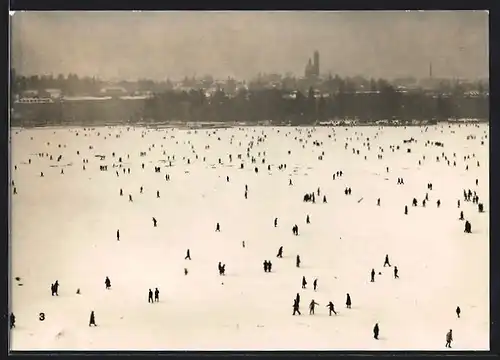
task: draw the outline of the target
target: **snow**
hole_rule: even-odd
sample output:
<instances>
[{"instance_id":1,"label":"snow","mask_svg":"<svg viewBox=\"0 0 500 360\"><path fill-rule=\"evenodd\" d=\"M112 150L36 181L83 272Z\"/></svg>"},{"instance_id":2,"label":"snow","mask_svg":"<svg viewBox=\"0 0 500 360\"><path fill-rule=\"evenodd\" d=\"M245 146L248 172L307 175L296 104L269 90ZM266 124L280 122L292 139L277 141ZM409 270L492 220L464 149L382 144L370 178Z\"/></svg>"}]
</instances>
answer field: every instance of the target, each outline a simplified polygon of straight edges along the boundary
<instances>
[{"instance_id":1,"label":"snow","mask_svg":"<svg viewBox=\"0 0 500 360\"><path fill-rule=\"evenodd\" d=\"M18 193L12 196L11 241L11 309L16 317L16 326L10 333L11 350L275 350L279 349L396 350L445 350L445 334L453 328L453 350L489 350L489 169L487 125L439 125L430 127L385 127L314 128L268 127L189 131L176 129L108 128L12 129L11 172ZM478 214L477 205L463 201L463 189L476 190L486 211ZM315 204L302 202L303 195L320 187L321 195ZM386 253L399 270L400 279L393 279L393 268L382 267ZM300 292L302 316L292 316L293 298ZM160 289L160 303L147 303L148 289ZM464 234L464 222L458 220L461 209L472 225L472 234ZM114 173L119 156L132 174ZM254 140L255 165L245 156L248 143ZM50 283L60 282L59 296L50 296ZM308 303L313 299L319 304L313 317L308 314ZM263 273L262 261L272 260L273 273ZM326 305L331 300L339 314L329 317ZM98 327L88 327L90 311L94 310ZM217 262L226 263L226 276L218 276ZM372 328L379 322L380 340L373 339ZM425 146L426 140L443 142L445 147ZM352 296L352 309L345 308L346 292ZM113 289L105 291L104 280L109 275ZM284 246L284 259L275 258L279 247ZM292 236L292 225L298 224L300 236ZM370 283L370 269L376 269L376 282ZM302 259L301 269L294 267L297 253ZM308 280L307 290L301 290L302 275ZM425 209L420 205L427 191L429 200ZM404 145L402 140L414 137L418 142ZM340 169L345 174L333 180L331 175ZM318 291L312 291L313 278L318 278ZM458 166L447 165L442 152ZM459 320L454 312L457 306L463 311ZM170 168L166 156L176 155ZM369 136L371 151L362 145ZM344 188L351 187L353 195L345 196ZM405 185L396 185L398 176L404 178ZM244 199L245 183L249 186L248 199ZM53 156L53 160L37 155L42 152ZM192 260L183 260L189 247ZM108 165L108 171L99 171L99 165ZM161 166L161 173L154 173L154 166ZM286 170L278 170L279 164L287 164ZM415 196L419 207L410 206ZM323 142L323 146L313 146L315 140ZM381 146L383 159L376 159ZM89 159L84 172L82 159ZM217 221L222 232L214 232ZM390 145L401 147L392 153ZM308 213L312 224L304 223ZM159 221L154 229L152 216ZM324 193L329 203L321 203ZM256 140L266 134L264 143ZM106 155L105 161L94 155ZM430 181L434 190L426 190ZM46 320L38 320L42 311Z\"/></svg>"}]
</instances>

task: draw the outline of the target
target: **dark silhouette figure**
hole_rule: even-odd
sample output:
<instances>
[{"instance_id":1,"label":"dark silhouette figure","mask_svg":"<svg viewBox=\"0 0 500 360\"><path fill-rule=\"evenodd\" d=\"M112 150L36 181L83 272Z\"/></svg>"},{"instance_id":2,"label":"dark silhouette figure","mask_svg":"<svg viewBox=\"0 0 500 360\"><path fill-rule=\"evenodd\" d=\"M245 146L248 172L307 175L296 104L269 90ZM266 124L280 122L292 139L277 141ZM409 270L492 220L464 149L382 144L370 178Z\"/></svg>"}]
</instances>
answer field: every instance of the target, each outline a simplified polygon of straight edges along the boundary
<instances>
[{"instance_id":1,"label":"dark silhouette figure","mask_svg":"<svg viewBox=\"0 0 500 360\"><path fill-rule=\"evenodd\" d=\"M301 260L299 255L297 255L296 260L296 267L299 268L301 263Z\"/></svg>"},{"instance_id":2,"label":"dark silhouette figure","mask_svg":"<svg viewBox=\"0 0 500 360\"><path fill-rule=\"evenodd\" d=\"M464 220L464 214L462 210L460 213L459 221L460 220Z\"/></svg>"},{"instance_id":3,"label":"dark silhouette figure","mask_svg":"<svg viewBox=\"0 0 500 360\"><path fill-rule=\"evenodd\" d=\"M292 313L293 317L297 312L299 316L300 315L301 315L299 308L299 304L297 300L295 298L293 305L293 315Z\"/></svg>"},{"instance_id":4,"label":"dark silhouette figure","mask_svg":"<svg viewBox=\"0 0 500 360\"><path fill-rule=\"evenodd\" d=\"M399 279L399 275L398 274L399 271L396 265L394 268L394 277L395 279Z\"/></svg>"},{"instance_id":5,"label":"dark silhouette figure","mask_svg":"<svg viewBox=\"0 0 500 360\"><path fill-rule=\"evenodd\" d=\"M405 205L404 214L407 215L408 215L408 207L409 206Z\"/></svg>"},{"instance_id":6,"label":"dark silhouette figure","mask_svg":"<svg viewBox=\"0 0 500 360\"><path fill-rule=\"evenodd\" d=\"M465 223L465 227L464 232L467 233L471 233L471 225L469 221L466 221Z\"/></svg>"},{"instance_id":7,"label":"dark silhouette figure","mask_svg":"<svg viewBox=\"0 0 500 360\"><path fill-rule=\"evenodd\" d=\"M191 260L190 251L190 249L187 249L186 256L185 255L185 260Z\"/></svg>"},{"instance_id":8,"label":"dark silhouette figure","mask_svg":"<svg viewBox=\"0 0 500 360\"><path fill-rule=\"evenodd\" d=\"M10 329L16 328L15 327L15 316L12 312L9 317L10 325Z\"/></svg>"},{"instance_id":9,"label":"dark silhouette figure","mask_svg":"<svg viewBox=\"0 0 500 360\"><path fill-rule=\"evenodd\" d=\"M375 282L375 271L376 270L372 269L371 274L371 278L370 282Z\"/></svg>"},{"instance_id":10,"label":"dark silhouette figure","mask_svg":"<svg viewBox=\"0 0 500 360\"><path fill-rule=\"evenodd\" d=\"M377 206L380 206L380 198L378 198L377 201Z\"/></svg>"},{"instance_id":11,"label":"dark silhouette figure","mask_svg":"<svg viewBox=\"0 0 500 360\"><path fill-rule=\"evenodd\" d=\"M309 305L309 313L310 315L314 315L315 306L319 304L314 301L314 298Z\"/></svg>"},{"instance_id":12,"label":"dark silhouette figure","mask_svg":"<svg viewBox=\"0 0 500 360\"><path fill-rule=\"evenodd\" d=\"M133 202L132 196L133 195L129 194L129 202Z\"/></svg>"},{"instance_id":13,"label":"dark silhouette figure","mask_svg":"<svg viewBox=\"0 0 500 360\"><path fill-rule=\"evenodd\" d=\"M323 197L323 203L327 203L327 199L325 194Z\"/></svg>"},{"instance_id":14,"label":"dark silhouette figure","mask_svg":"<svg viewBox=\"0 0 500 360\"><path fill-rule=\"evenodd\" d=\"M461 310L459 306L457 306L456 311L457 317L460 318Z\"/></svg>"},{"instance_id":15,"label":"dark silhouette figure","mask_svg":"<svg viewBox=\"0 0 500 360\"><path fill-rule=\"evenodd\" d=\"M159 197L160 199L160 193L158 189L156 193L158 199Z\"/></svg>"},{"instance_id":16,"label":"dark silhouette figure","mask_svg":"<svg viewBox=\"0 0 500 360\"><path fill-rule=\"evenodd\" d=\"M159 292L158 288L155 288L154 296L154 300L155 302L159 302Z\"/></svg>"},{"instance_id":17,"label":"dark silhouette figure","mask_svg":"<svg viewBox=\"0 0 500 360\"><path fill-rule=\"evenodd\" d=\"M214 231L219 232L220 232L220 225L218 222L216 225L216 230Z\"/></svg>"},{"instance_id":18,"label":"dark silhouette figure","mask_svg":"<svg viewBox=\"0 0 500 360\"><path fill-rule=\"evenodd\" d=\"M149 289L148 296L148 303L154 303L153 297L153 293L151 289Z\"/></svg>"},{"instance_id":19,"label":"dark silhouette figure","mask_svg":"<svg viewBox=\"0 0 500 360\"><path fill-rule=\"evenodd\" d=\"M346 307L349 309L351 308L351 304L352 304L350 295L351 294L347 293L346 303Z\"/></svg>"},{"instance_id":20,"label":"dark silhouette figure","mask_svg":"<svg viewBox=\"0 0 500 360\"><path fill-rule=\"evenodd\" d=\"M110 289L111 287L111 283L109 277L106 276L105 281L106 290Z\"/></svg>"},{"instance_id":21,"label":"dark silhouette figure","mask_svg":"<svg viewBox=\"0 0 500 360\"><path fill-rule=\"evenodd\" d=\"M153 222L153 226L156 227L157 227L157 221L153 216L152 220Z\"/></svg>"},{"instance_id":22,"label":"dark silhouette figure","mask_svg":"<svg viewBox=\"0 0 500 360\"><path fill-rule=\"evenodd\" d=\"M268 272L269 264L266 259L263 263L264 272Z\"/></svg>"},{"instance_id":23,"label":"dark silhouette figure","mask_svg":"<svg viewBox=\"0 0 500 360\"><path fill-rule=\"evenodd\" d=\"M89 327L93 326L97 326L95 320L95 316L94 311L91 311L89 323Z\"/></svg>"},{"instance_id":24,"label":"dark silhouette figure","mask_svg":"<svg viewBox=\"0 0 500 360\"><path fill-rule=\"evenodd\" d=\"M279 249L276 257L281 258L283 257L283 246L279 246L281 247Z\"/></svg>"},{"instance_id":25,"label":"dark silhouette figure","mask_svg":"<svg viewBox=\"0 0 500 360\"><path fill-rule=\"evenodd\" d=\"M313 288L315 292L317 288L317 281L319 280L315 279L313 282Z\"/></svg>"},{"instance_id":26,"label":"dark silhouette figure","mask_svg":"<svg viewBox=\"0 0 500 360\"><path fill-rule=\"evenodd\" d=\"M57 296L58 296L58 292L59 284L57 279L56 282L53 284L52 284L51 288L52 292L52 296L56 295Z\"/></svg>"},{"instance_id":27,"label":"dark silhouette figure","mask_svg":"<svg viewBox=\"0 0 500 360\"><path fill-rule=\"evenodd\" d=\"M374 339L378 340L379 334L379 327L378 323L376 323L373 329Z\"/></svg>"},{"instance_id":28,"label":"dark silhouette figure","mask_svg":"<svg viewBox=\"0 0 500 360\"><path fill-rule=\"evenodd\" d=\"M306 289L307 282L305 276L303 276L302 281L302 289Z\"/></svg>"},{"instance_id":29,"label":"dark silhouette figure","mask_svg":"<svg viewBox=\"0 0 500 360\"><path fill-rule=\"evenodd\" d=\"M120 241L120 233L119 228L116 233L117 241Z\"/></svg>"},{"instance_id":30,"label":"dark silhouette figure","mask_svg":"<svg viewBox=\"0 0 500 360\"><path fill-rule=\"evenodd\" d=\"M445 347L450 348L451 348L451 342L453 341L452 330L451 328L448 333L446 335L446 343Z\"/></svg>"},{"instance_id":31,"label":"dark silhouette figure","mask_svg":"<svg viewBox=\"0 0 500 360\"><path fill-rule=\"evenodd\" d=\"M268 272L271 272L272 270L272 263L269 259L268 261Z\"/></svg>"},{"instance_id":32,"label":"dark silhouette figure","mask_svg":"<svg viewBox=\"0 0 500 360\"><path fill-rule=\"evenodd\" d=\"M391 266L391 265L389 261L389 257L387 254L385 257L384 265L382 266L386 267L387 264L390 268Z\"/></svg>"},{"instance_id":33,"label":"dark silhouette figure","mask_svg":"<svg viewBox=\"0 0 500 360\"><path fill-rule=\"evenodd\" d=\"M274 221L274 227L277 227L278 222L278 218L275 218Z\"/></svg>"},{"instance_id":34,"label":"dark silhouette figure","mask_svg":"<svg viewBox=\"0 0 500 360\"><path fill-rule=\"evenodd\" d=\"M329 315L330 317L332 315L332 311L336 316L337 314L337 313L334 308L334 304L330 301L327 305L326 307L329 309Z\"/></svg>"},{"instance_id":35,"label":"dark silhouette figure","mask_svg":"<svg viewBox=\"0 0 500 360\"><path fill-rule=\"evenodd\" d=\"M437 207L439 208L441 204L441 202L438 198L436 205L437 203Z\"/></svg>"}]
</instances>

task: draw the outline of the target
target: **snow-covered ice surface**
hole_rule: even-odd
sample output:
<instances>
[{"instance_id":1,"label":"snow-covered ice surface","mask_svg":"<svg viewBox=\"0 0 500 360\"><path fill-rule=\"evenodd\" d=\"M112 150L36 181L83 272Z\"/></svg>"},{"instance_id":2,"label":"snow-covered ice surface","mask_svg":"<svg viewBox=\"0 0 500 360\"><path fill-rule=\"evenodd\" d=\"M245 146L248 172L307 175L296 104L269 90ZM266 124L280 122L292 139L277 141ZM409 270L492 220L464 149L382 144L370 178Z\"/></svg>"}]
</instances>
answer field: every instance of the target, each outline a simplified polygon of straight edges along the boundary
<instances>
[{"instance_id":1,"label":"snow-covered ice surface","mask_svg":"<svg viewBox=\"0 0 500 360\"><path fill-rule=\"evenodd\" d=\"M183 131L172 129L117 128L12 130L12 152L11 173L18 193L12 196L11 241L11 308L17 318L10 340L11 350L115 350L240 349L445 350L445 334L453 328L453 350L489 349L489 162L487 125L437 126L429 127L387 128L363 127L337 128L256 128ZM477 191L486 213L479 213L475 204L463 201L463 188ZM321 193L315 204L302 202L304 195L320 187ZM297 293L301 294L301 316L292 316L292 303ZM399 270L400 279L393 278L393 268L382 267L386 253ZM148 304L148 289L160 289L160 303ZM461 209L472 225L472 234L464 234L464 221L458 220ZM115 174L119 156L132 174ZM340 314L329 317L325 305L331 300ZM56 280L60 282L59 296L51 297L50 286ZM308 303L313 299L319 303L314 316L308 314ZM263 260L272 260L273 273L263 273ZM90 311L94 310L98 327L88 327ZM217 262L226 263L226 276L218 276ZM374 340L371 329L379 322L380 340ZM245 154L251 140L256 164ZM443 142L445 147L425 146L426 140ZM345 308L346 292L352 296L352 309ZM105 291L104 280L109 275L113 289ZM284 246L284 259L275 258L279 246ZM295 268L295 255L301 255L302 268ZM292 225L298 224L300 236L292 236ZM370 283L370 269L376 269L376 282ZM302 275L308 280L307 290L301 290ZM427 192L430 200L424 209L421 203ZM331 175L340 169L344 175L333 180ZM318 278L318 291L312 291L313 278ZM418 142L404 145L403 140L413 137ZM463 311L459 320L454 312L458 305ZM344 188L351 187L353 195L345 196ZM183 260L189 247L192 260ZM167 155L176 157L169 168ZM397 185L397 177L403 177L405 185ZM99 171L99 165L108 165L108 171ZM248 187L248 199L244 199L245 183ZM371 150L362 145L369 138ZM161 173L154 173L154 166L161 166ZM152 217L158 219L158 227L153 227ZM278 170L279 164L287 164L286 170ZM419 207L410 206L415 196ZM401 146L392 153L389 145ZM214 232L217 221L222 232ZM119 228L122 240L115 240ZM38 157L41 152L54 157ZM329 203L321 203L324 193ZM308 213L312 223L304 223ZM88 159L85 172L82 159ZM106 155L104 161L94 155ZM46 320L38 320L42 311Z\"/></svg>"}]
</instances>

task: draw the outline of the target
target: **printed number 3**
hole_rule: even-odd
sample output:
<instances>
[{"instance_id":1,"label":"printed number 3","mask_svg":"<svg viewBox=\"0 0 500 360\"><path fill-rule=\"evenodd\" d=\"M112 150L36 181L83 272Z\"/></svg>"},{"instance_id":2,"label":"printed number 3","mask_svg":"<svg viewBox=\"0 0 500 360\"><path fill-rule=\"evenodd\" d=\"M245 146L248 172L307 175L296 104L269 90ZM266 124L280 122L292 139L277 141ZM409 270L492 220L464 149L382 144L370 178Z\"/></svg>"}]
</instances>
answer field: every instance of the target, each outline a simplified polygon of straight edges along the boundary
<instances>
[{"instance_id":1,"label":"printed number 3","mask_svg":"<svg viewBox=\"0 0 500 360\"><path fill-rule=\"evenodd\" d=\"M39 315L39 319L40 321L44 321L45 319L45 313L41 312Z\"/></svg>"}]
</instances>

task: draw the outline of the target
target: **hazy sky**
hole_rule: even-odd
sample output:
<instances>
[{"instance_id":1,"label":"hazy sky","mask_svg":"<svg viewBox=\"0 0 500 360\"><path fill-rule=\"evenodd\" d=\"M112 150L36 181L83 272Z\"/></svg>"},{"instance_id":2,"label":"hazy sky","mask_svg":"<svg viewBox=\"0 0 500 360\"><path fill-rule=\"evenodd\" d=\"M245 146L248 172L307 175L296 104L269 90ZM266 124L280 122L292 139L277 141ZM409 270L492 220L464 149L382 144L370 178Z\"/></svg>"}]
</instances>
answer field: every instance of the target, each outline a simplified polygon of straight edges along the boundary
<instances>
[{"instance_id":1,"label":"hazy sky","mask_svg":"<svg viewBox=\"0 0 500 360\"><path fill-rule=\"evenodd\" d=\"M21 74L74 73L110 79L165 78L178 79L186 76L210 74L218 78L232 76L240 79L252 77L258 73L284 73L289 71L301 77L308 59L316 49L320 52L321 73L337 73L342 76L362 75L372 77L427 76L432 61L434 77L488 78L488 14L484 12L303 12L190 12L17 12L12 18L12 65Z\"/></svg>"}]
</instances>

